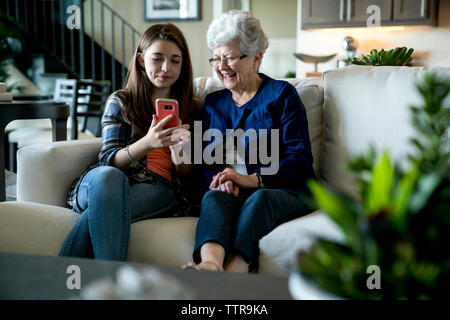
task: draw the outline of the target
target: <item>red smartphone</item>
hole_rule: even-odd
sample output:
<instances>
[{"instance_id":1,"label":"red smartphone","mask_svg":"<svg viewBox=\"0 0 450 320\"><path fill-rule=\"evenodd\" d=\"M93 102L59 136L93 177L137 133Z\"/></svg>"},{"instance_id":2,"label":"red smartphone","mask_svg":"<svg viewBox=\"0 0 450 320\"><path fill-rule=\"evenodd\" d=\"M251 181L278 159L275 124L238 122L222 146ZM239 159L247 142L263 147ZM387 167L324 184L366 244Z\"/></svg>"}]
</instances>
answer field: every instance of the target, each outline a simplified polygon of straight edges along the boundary
<instances>
[{"instance_id":1,"label":"red smartphone","mask_svg":"<svg viewBox=\"0 0 450 320\"><path fill-rule=\"evenodd\" d=\"M156 101L156 114L158 118L158 122L170 115L172 115L173 116L171 120L164 126L164 128L168 128L175 127L179 126L179 113L178 104L177 100L173 99L168 99L158 98Z\"/></svg>"}]
</instances>

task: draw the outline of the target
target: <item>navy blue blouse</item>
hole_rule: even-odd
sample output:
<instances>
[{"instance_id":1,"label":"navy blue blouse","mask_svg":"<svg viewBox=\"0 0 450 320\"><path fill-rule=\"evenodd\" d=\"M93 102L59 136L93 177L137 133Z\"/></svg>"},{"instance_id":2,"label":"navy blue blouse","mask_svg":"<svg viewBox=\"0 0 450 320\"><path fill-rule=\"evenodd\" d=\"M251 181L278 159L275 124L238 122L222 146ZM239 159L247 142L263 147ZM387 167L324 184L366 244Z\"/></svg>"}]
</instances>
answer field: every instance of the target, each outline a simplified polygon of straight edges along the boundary
<instances>
[{"instance_id":1,"label":"navy blue blouse","mask_svg":"<svg viewBox=\"0 0 450 320\"><path fill-rule=\"evenodd\" d=\"M312 166L313 160L309 136L306 110L295 88L286 81L276 80L260 73L263 82L257 92L251 100L239 107L233 102L231 90L226 89L220 90L207 95L204 102L203 111L203 130L214 128L222 133L223 139L214 138L204 143L210 147L205 149L214 156L213 145L218 144L225 144L225 137L228 129L242 129L245 134L238 139L245 148L245 163L248 174L260 173L265 187L283 189L292 193L307 192L306 181L310 178L314 178L314 172ZM202 179L205 187L209 186L213 176L226 167L225 158L222 164L204 165L202 172ZM277 152L279 156L278 162L274 156Z\"/></svg>"}]
</instances>

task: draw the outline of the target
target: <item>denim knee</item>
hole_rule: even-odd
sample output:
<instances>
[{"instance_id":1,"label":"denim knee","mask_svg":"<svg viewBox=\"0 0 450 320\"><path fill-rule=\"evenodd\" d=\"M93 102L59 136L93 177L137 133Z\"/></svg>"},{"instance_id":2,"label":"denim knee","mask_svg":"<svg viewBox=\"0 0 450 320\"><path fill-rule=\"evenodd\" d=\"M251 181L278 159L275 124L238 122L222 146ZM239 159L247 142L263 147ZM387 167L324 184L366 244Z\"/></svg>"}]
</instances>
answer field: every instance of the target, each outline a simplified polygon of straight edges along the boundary
<instances>
[{"instance_id":1,"label":"denim knee","mask_svg":"<svg viewBox=\"0 0 450 320\"><path fill-rule=\"evenodd\" d=\"M95 179L93 182L97 185L111 187L119 187L125 185L129 185L128 179L125 173L121 170L115 167L111 166L100 166L97 171Z\"/></svg>"},{"instance_id":2,"label":"denim knee","mask_svg":"<svg viewBox=\"0 0 450 320\"><path fill-rule=\"evenodd\" d=\"M77 191L77 202L78 206L73 208L76 212L80 213L87 209L89 200L96 199L100 203L104 203L110 199L115 199L118 197L122 197L129 191L129 182L127 177L120 169L110 166L101 166L93 169L86 174L83 178Z\"/></svg>"},{"instance_id":3,"label":"denim knee","mask_svg":"<svg viewBox=\"0 0 450 320\"><path fill-rule=\"evenodd\" d=\"M215 219L224 220L222 219L229 220L236 216L242 202L236 197L221 191L216 190L212 190L207 192L204 196L202 200L200 218L203 218L203 220L211 220Z\"/></svg>"},{"instance_id":4,"label":"denim knee","mask_svg":"<svg viewBox=\"0 0 450 320\"><path fill-rule=\"evenodd\" d=\"M261 204L267 201L271 196L272 190L263 188L264 189L259 189L252 193L247 199L255 202L259 204L260 202Z\"/></svg>"},{"instance_id":5,"label":"denim knee","mask_svg":"<svg viewBox=\"0 0 450 320\"><path fill-rule=\"evenodd\" d=\"M243 218L250 218L249 215L257 215L261 217L263 211L266 215L265 219L269 218L266 214L271 213L277 214L279 208L274 204L273 199L273 193L272 195L273 190L267 189L258 189L248 197L244 203L241 210L241 214L248 216L248 217L240 217Z\"/></svg>"},{"instance_id":6,"label":"denim knee","mask_svg":"<svg viewBox=\"0 0 450 320\"><path fill-rule=\"evenodd\" d=\"M217 200L222 198L224 194L224 192L216 190L211 190L207 192L206 192L203 197L202 200L202 206L207 206L207 205L216 203Z\"/></svg>"},{"instance_id":7,"label":"denim knee","mask_svg":"<svg viewBox=\"0 0 450 320\"><path fill-rule=\"evenodd\" d=\"M119 169L115 167L109 166L101 166L96 170L94 179L89 181L89 185L91 192L95 192L97 197L102 195L108 197L119 195L123 195L123 188L129 188L129 182L127 177L124 172Z\"/></svg>"}]
</instances>

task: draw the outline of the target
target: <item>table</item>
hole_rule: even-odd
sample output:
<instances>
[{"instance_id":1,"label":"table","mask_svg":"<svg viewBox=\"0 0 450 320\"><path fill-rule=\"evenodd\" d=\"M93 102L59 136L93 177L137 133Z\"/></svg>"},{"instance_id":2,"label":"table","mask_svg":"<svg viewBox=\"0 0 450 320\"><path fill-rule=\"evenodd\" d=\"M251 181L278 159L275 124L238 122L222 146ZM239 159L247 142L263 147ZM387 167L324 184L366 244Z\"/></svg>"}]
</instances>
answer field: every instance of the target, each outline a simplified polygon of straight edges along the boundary
<instances>
[{"instance_id":1,"label":"table","mask_svg":"<svg viewBox=\"0 0 450 320\"><path fill-rule=\"evenodd\" d=\"M49 95L45 95L39 94L32 95L14 94L13 96L13 100L16 101L34 101L51 100L53 96Z\"/></svg>"},{"instance_id":2,"label":"table","mask_svg":"<svg viewBox=\"0 0 450 320\"><path fill-rule=\"evenodd\" d=\"M178 280L187 287L194 291L195 299L202 300L292 300L288 287L288 277L252 274L243 274L223 272L200 271L188 269L184 270L178 267L159 266L134 263L66 257L45 256L0 252L0 299L28 299L37 300L57 299L70 299L77 296L77 289L67 289L67 279L71 274L67 272L67 268L72 265L78 266L81 271L81 290L95 280L109 276L113 279L118 268L126 264L139 268L152 266Z\"/></svg>"},{"instance_id":3,"label":"table","mask_svg":"<svg viewBox=\"0 0 450 320\"><path fill-rule=\"evenodd\" d=\"M47 100L45 101L24 101L0 102L0 202L5 201L6 200L5 179L5 152L4 137L5 129L8 123L14 120L23 119L41 119L50 118L52 122L53 137L53 141L67 140L67 119L70 113L70 107L66 103Z\"/></svg>"}]
</instances>

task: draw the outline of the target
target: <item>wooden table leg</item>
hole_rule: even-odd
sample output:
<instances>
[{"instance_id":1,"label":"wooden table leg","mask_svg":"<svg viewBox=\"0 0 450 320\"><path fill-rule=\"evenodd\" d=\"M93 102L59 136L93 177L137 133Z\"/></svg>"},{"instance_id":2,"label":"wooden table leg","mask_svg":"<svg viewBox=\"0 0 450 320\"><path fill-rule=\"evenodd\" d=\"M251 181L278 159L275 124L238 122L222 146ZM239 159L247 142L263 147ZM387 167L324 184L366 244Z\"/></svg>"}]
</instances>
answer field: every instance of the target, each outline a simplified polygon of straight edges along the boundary
<instances>
[{"instance_id":1,"label":"wooden table leg","mask_svg":"<svg viewBox=\"0 0 450 320\"><path fill-rule=\"evenodd\" d=\"M1 125L0 126L0 202L2 202L6 200L6 191L5 172L5 163L4 142L4 132L5 126Z\"/></svg>"},{"instance_id":2,"label":"wooden table leg","mask_svg":"<svg viewBox=\"0 0 450 320\"><path fill-rule=\"evenodd\" d=\"M67 140L67 118L59 118L55 119L51 118L52 124L52 135L53 141L60 141Z\"/></svg>"}]
</instances>

